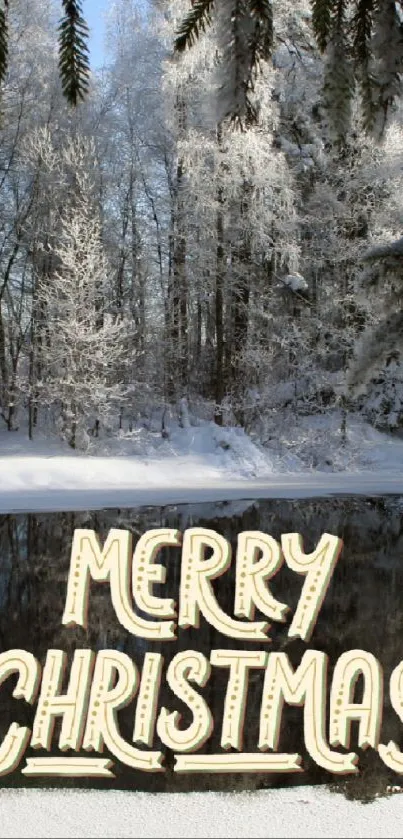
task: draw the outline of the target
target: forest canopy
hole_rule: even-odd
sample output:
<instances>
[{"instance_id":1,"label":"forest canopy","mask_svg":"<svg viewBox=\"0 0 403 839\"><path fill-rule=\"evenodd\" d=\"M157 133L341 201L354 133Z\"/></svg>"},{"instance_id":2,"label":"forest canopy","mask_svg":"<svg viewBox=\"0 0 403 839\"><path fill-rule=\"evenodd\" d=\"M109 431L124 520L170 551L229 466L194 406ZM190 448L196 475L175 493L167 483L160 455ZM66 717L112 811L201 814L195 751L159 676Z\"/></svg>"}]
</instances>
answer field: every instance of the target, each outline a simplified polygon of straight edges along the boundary
<instances>
[{"instance_id":1,"label":"forest canopy","mask_svg":"<svg viewBox=\"0 0 403 839\"><path fill-rule=\"evenodd\" d=\"M390 111L401 92L401 77L403 49L402 3L384 0L311 0L311 24L318 48L325 57L327 66L328 108L336 124L340 119L340 111L347 115L356 84L360 91L366 128L372 130L379 121L378 130L383 131ZM272 0L196 0L190 0L174 33L173 47L179 53L195 44L213 21L216 25L221 49L218 55L222 75L232 81L223 85L229 95L225 106L225 115L240 121L255 118L251 97L261 65L272 58L277 24L275 4ZM82 0L61 0L62 14L58 27L59 69L64 95L73 106L88 93L90 71L88 41L89 31L83 14ZM11 0L1 0L0 15L0 82L5 78L8 56L8 13ZM169 9L169 2L158 2L161 8ZM345 122L337 126L342 135L346 127Z\"/></svg>"}]
</instances>

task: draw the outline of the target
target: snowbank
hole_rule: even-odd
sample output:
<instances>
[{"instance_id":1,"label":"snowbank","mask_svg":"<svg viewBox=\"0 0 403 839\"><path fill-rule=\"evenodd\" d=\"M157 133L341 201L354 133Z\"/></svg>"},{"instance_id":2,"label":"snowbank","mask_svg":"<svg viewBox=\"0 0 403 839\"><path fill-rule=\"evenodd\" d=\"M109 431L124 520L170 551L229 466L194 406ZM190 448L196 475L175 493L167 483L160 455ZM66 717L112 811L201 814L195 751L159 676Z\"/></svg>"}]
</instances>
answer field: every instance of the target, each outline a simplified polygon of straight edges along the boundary
<instances>
[{"instance_id":1,"label":"snowbank","mask_svg":"<svg viewBox=\"0 0 403 839\"><path fill-rule=\"evenodd\" d=\"M278 439L270 440L265 447L251 440L240 428L219 428L212 423L184 429L174 428L169 441L142 429L99 443L98 453L84 456L74 453L55 440L39 439L30 443L23 434L2 432L0 438L0 512L71 510L226 501L276 497L302 497L354 493L373 495L392 493L403 494L403 441L378 432L359 421L349 423L347 442L343 445L340 436L340 422L338 417L309 417Z\"/></svg>"},{"instance_id":2,"label":"snowbank","mask_svg":"<svg viewBox=\"0 0 403 839\"><path fill-rule=\"evenodd\" d=\"M212 793L154 794L111 791L105 792L38 790L0 790L1 836L7 839L14 837L100 837L135 837L141 839L148 837L211 837L234 839L241 837L313 837L337 836L358 839L370 837L400 837L403 814L403 797L397 794L386 798L379 798L369 804L352 801L321 787L300 787L298 788L248 793Z\"/></svg>"}]
</instances>

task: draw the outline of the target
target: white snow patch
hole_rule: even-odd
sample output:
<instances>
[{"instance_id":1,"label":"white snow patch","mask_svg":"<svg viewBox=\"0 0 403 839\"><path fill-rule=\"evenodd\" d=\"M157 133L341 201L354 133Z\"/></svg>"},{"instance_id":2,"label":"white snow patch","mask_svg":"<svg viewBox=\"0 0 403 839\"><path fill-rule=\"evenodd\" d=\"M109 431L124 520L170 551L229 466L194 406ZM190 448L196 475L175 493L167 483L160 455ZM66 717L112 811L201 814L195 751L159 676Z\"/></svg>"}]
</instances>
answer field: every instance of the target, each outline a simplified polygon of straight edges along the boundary
<instances>
[{"instance_id":1,"label":"white snow patch","mask_svg":"<svg viewBox=\"0 0 403 839\"><path fill-rule=\"evenodd\" d=\"M169 839L208 837L235 839L252 836L287 838L336 836L354 839L367 839L371 837L400 838L403 815L403 799L401 795L378 798L370 804L347 800L344 796L321 787L304 787L236 793L173 793L157 794L116 791L0 790L0 805L2 821L1 836L7 839L18 837L58 837L106 837L149 839L163 835Z\"/></svg>"},{"instance_id":2,"label":"white snow patch","mask_svg":"<svg viewBox=\"0 0 403 839\"><path fill-rule=\"evenodd\" d=\"M283 280L284 284L291 288L295 292L300 291L304 291L308 289L308 284L304 277L298 272L294 272L294 273L286 275Z\"/></svg>"},{"instance_id":3,"label":"white snow patch","mask_svg":"<svg viewBox=\"0 0 403 839\"><path fill-rule=\"evenodd\" d=\"M141 429L98 443L93 455L76 454L55 440L37 439L30 443L22 433L1 431L0 440L0 512L76 509L86 509L244 500L271 497L296 497L351 492L381 494L389 492L403 495L403 440L377 431L359 419L349 418L346 440L343 444L340 426L340 415L334 414L301 418L281 425L281 432L276 432L264 446L254 441L240 428L220 428L212 422L186 428L173 427L170 439L162 439L161 434Z\"/></svg>"}]
</instances>

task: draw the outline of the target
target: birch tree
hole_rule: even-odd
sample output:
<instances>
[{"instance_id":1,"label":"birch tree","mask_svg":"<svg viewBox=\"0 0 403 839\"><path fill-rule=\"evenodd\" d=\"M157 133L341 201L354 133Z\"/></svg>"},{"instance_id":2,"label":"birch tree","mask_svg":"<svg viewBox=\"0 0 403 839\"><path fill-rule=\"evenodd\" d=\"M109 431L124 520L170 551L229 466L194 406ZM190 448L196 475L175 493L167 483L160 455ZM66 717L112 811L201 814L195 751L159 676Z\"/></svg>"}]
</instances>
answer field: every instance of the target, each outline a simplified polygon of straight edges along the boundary
<instances>
[{"instance_id":1,"label":"birch tree","mask_svg":"<svg viewBox=\"0 0 403 839\"><path fill-rule=\"evenodd\" d=\"M50 409L63 437L72 448L82 447L88 439L90 429L116 421L120 405L125 395L126 368L129 336L126 322L110 310L109 269L100 238L100 221L93 198L93 186L87 173L88 163L94 155L94 146L79 139L69 142L63 153L63 162L74 178L69 202L62 212L56 241L52 248L56 267L51 279L40 276L38 284L38 300L47 313L39 328L43 356L41 365L42 379L36 386L41 407Z\"/></svg>"}]
</instances>

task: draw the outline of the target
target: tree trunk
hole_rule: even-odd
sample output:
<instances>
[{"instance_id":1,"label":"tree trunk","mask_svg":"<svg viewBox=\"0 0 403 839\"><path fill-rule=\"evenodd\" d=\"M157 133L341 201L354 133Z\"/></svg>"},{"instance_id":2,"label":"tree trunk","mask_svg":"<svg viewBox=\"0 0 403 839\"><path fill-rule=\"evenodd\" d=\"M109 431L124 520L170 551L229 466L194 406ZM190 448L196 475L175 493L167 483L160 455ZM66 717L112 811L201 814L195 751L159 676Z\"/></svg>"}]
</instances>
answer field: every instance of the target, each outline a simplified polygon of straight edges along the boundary
<instances>
[{"instance_id":1,"label":"tree trunk","mask_svg":"<svg viewBox=\"0 0 403 839\"><path fill-rule=\"evenodd\" d=\"M183 193L184 179L184 161L179 157L176 171L175 202L172 214L173 247L172 260L172 270L168 290L168 317L169 325L168 348L168 373L167 378L168 398L172 400L176 399L179 392L183 394L188 382L188 288L186 268L186 251L187 247L185 229L185 210ZM186 114L184 101L178 97L176 106L179 136L183 135L186 125Z\"/></svg>"},{"instance_id":2,"label":"tree trunk","mask_svg":"<svg viewBox=\"0 0 403 839\"><path fill-rule=\"evenodd\" d=\"M223 306L223 293L225 270L224 233L222 205L223 201L222 189L219 185L217 194L218 206L216 224L217 236L216 269L215 310L216 348L215 389L215 421L218 425L222 425L223 421L222 406L224 395L224 329Z\"/></svg>"},{"instance_id":3,"label":"tree trunk","mask_svg":"<svg viewBox=\"0 0 403 839\"><path fill-rule=\"evenodd\" d=\"M234 400L234 411L240 424L244 426L244 411L245 385L242 355L247 348L249 312L251 258L251 247L250 236L247 226L247 220L251 197L251 191L249 185L244 181L239 210L239 230L237 242L233 250L233 266L234 276L231 296L232 300L231 312L232 326L232 344L229 358L231 389Z\"/></svg>"}]
</instances>

